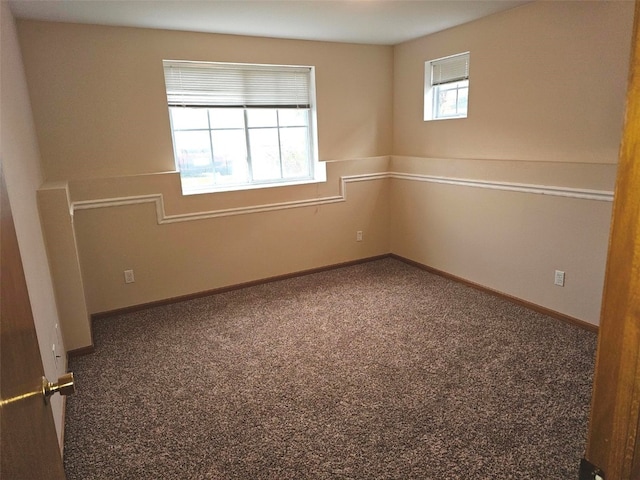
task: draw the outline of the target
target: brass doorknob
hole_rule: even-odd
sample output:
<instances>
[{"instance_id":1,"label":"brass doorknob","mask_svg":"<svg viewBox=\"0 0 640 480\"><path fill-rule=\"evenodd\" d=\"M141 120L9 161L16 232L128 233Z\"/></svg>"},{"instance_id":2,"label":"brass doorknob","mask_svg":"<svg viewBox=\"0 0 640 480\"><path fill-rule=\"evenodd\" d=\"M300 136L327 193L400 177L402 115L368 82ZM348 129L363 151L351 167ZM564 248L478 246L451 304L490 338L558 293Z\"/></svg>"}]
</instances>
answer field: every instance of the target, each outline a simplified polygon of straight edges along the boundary
<instances>
[{"instance_id":1,"label":"brass doorknob","mask_svg":"<svg viewBox=\"0 0 640 480\"><path fill-rule=\"evenodd\" d=\"M56 383L49 382L45 377L42 377L42 390L44 397L45 403L47 403L50 396L57 392L64 396L75 394L74 374L70 372L58 378Z\"/></svg>"}]
</instances>

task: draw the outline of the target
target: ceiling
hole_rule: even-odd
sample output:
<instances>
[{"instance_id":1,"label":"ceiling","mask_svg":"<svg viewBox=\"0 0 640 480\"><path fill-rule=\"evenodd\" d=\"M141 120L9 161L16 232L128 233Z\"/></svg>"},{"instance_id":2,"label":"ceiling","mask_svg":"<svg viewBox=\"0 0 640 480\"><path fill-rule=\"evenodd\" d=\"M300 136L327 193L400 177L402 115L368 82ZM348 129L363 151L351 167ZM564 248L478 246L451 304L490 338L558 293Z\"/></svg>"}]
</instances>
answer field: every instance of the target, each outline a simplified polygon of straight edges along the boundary
<instances>
[{"instance_id":1,"label":"ceiling","mask_svg":"<svg viewBox=\"0 0 640 480\"><path fill-rule=\"evenodd\" d=\"M458 25L526 3L531 0L9 0L14 17L49 21L153 28L284 38L372 44L393 45Z\"/></svg>"}]
</instances>

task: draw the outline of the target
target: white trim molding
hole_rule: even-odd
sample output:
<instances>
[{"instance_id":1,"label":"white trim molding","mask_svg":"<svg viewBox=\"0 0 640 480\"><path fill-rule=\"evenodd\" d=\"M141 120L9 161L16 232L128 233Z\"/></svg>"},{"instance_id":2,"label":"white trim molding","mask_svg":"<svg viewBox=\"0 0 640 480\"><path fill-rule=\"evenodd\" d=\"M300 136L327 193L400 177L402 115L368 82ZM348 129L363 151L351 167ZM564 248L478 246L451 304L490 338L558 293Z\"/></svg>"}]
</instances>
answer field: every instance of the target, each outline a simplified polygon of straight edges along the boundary
<instances>
[{"instance_id":1,"label":"white trim molding","mask_svg":"<svg viewBox=\"0 0 640 480\"><path fill-rule=\"evenodd\" d=\"M548 186L533 184L528 184L482 180L477 180L462 178L438 176L433 176L421 174L411 174L395 172L389 172L390 178L454 185L479 188L536 194L557 196L571 198L604 201L613 201L613 192L609 191L585 189L579 189L566 187Z\"/></svg>"},{"instance_id":2,"label":"white trim molding","mask_svg":"<svg viewBox=\"0 0 640 480\"><path fill-rule=\"evenodd\" d=\"M150 203L155 203L158 224L164 224L248 214L287 209L336 203L346 201L346 184L350 183L382 179L388 178L388 173L379 173L344 176L340 178L340 187L338 195L278 203L244 207L170 215L166 214L164 206L164 197L162 193L156 194L80 201L72 202L72 211L80 210Z\"/></svg>"},{"instance_id":3,"label":"white trim molding","mask_svg":"<svg viewBox=\"0 0 640 480\"><path fill-rule=\"evenodd\" d=\"M467 179L462 178L391 172L376 173L345 176L340 177L340 186L338 195L277 203L217 210L169 215L165 211L163 193L155 194L79 201L72 202L71 207L72 211L151 203L155 204L158 224L164 224L207 219L272 211L345 202L347 198L347 184L351 183L385 179L389 178L394 179L461 186L532 194L547 195L569 198L613 202L613 192L609 191L569 188L563 187Z\"/></svg>"}]
</instances>

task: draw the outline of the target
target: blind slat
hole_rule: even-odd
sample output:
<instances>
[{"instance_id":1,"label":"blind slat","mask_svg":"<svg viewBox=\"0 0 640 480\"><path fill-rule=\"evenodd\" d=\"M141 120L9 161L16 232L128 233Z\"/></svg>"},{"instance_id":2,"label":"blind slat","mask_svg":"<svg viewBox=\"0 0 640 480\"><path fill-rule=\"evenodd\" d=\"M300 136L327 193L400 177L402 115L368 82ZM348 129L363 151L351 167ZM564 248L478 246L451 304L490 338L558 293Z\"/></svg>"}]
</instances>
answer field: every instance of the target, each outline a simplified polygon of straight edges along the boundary
<instances>
[{"instance_id":1,"label":"blind slat","mask_svg":"<svg viewBox=\"0 0 640 480\"><path fill-rule=\"evenodd\" d=\"M468 53L458 55L431 62L432 72L432 85L437 85L469 79L469 53Z\"/></svg>"},{"instance_id":2,"label":"blind slat","mask_svg":"<svg viewBox=\"0 0 640 480\"><path fill-rule=\"evenodd\" d=\"M177 61L163 60L167 97L169 105L224 107L266 106L299 107L309 108L311 101L311 67L235 64Z\"/></svg>"}]
</instances>

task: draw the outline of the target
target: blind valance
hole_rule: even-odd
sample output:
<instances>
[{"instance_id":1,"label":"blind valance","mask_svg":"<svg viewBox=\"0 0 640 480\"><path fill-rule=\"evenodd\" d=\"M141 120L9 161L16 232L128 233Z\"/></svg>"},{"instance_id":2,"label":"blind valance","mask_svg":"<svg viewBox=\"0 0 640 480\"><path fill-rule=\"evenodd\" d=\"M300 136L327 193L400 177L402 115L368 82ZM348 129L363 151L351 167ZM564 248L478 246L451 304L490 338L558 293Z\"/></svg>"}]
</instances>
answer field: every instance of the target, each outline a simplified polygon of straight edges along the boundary
<instances>
[{"instance_id":1,"label":"blind valance","mask_svg":"<svg viewBox=\"0 0 640 480\"><path fill-rule=\"evenodd\" d=\"M431 62L432 72L431 78L432 82L432 85L437 85L459 81L466 80L469 78L469 52L437 60Z\"/></svg>"},{"instance_id":2,"label":"blind valance","mask_svg":"<svg viewBox=\"0 0 640 480\"><path fill-rule=\"evenodd\" d=\"M312 67L202 62L163 60L168 105L173 106L208 107L260 107L283 108L310 108L312 94L311 79Z\"/></svg>"}]
</instances>

